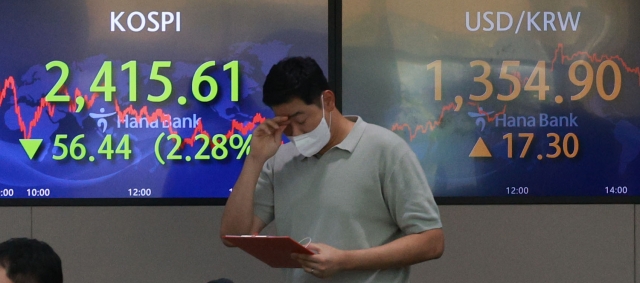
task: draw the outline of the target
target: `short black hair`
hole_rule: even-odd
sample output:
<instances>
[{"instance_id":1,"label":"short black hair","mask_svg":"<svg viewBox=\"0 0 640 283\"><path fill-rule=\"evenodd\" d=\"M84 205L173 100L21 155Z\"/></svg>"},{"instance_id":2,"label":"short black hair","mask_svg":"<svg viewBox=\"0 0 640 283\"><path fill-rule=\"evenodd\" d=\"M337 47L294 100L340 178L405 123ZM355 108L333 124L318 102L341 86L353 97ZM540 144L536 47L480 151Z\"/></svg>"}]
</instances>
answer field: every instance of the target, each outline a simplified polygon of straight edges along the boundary
<instances>
[{"instance_id":1,"label":"short black hair","mask_svg":"<svg viewBox=\"0 0 640 283\"><path fill-rule=\"evenodd\" d=\"M315 103L320 107L320 102L319 98L322 92L329 89L329 84L322 70L315 60L309 57L289 57L283 59L273 66L266 77L263 87L263 101L267 106L272 107L290 102L295 98L301 99L305 104L309 105Z\"/></svg>"},{"instance_id":2,"label":"short black hair","mask_svg":"<svg viewBox=\"0 0 640 283\"><path fill-rule=\"evenodd\" d=\"M0 266L6 270L6 276L15 283L62 283L63 279L61 259L47 243L35 239L21 238L13 238L1 243L0 244Z\"/></svg>"}]
</instances>

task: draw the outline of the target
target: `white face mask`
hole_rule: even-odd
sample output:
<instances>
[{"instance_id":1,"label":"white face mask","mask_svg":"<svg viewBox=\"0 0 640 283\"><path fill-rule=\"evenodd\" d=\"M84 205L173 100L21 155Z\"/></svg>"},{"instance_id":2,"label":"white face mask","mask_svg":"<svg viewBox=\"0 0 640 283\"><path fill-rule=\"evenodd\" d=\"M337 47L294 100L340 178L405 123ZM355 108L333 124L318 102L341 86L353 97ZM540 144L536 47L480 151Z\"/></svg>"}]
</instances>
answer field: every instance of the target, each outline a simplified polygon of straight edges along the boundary
<instances>
[{"instance_id":1,"label":"white face mask","mask_svg":"<svg viewBox=\"0 0 640 283\"><path fill-rule=\"evenodd\" d=\"M296 147L301 154L307 157L310 157L318 153L328 142L330 138L330 127L325 120L323 94L322 97L322 111L323 115L322 119L319 124L315 129L310 132L296 136L290 137L288 135L288 138Z\"/></svg>"}]
</instances>

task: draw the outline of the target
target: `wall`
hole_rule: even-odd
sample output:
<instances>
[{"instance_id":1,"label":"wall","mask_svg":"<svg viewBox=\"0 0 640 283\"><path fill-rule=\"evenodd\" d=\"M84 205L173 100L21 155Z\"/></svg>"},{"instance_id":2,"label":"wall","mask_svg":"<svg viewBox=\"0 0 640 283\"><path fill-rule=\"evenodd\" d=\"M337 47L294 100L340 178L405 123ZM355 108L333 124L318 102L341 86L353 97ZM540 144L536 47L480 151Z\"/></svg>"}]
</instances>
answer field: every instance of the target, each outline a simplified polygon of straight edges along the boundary
<instances>
[{"instance_id":1,"label":"wall","mask_svg":"<svg viewBox=\"0 0 640 283\"><path fill-rule=\"evenodd\" d=\"M640 282L636 275L638 255L635 251L637 220L636 205L503 205L491 206L476 205L472 206L440 206L445 227L446 247L444 256L439 260L415 265L412 270L412 282L582 282ZM100 283L127 282L144 283L175 282L204 283L217 278L226 277L238 282L280 282L280 273L239 250L224 247L218 239L219 225L223 207L177 207L0 207L0 238L32 236L50 243L62 258L66 283Z\"/></svg>"}]
</instances>

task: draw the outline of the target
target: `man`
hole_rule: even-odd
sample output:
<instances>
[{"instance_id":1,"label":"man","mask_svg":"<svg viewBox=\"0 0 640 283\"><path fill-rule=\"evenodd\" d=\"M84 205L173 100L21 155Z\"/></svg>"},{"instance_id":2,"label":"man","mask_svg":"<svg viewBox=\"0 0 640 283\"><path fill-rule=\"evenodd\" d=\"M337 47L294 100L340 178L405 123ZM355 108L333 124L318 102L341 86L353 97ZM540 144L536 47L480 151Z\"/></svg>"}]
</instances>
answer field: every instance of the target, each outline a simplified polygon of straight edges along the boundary
<instances>
[{"instance_id":1,"label":"man","mask_svg":"<svg viewBox=\"0 0 640 283\"><path fill-rule=\"evenodd\" d=\"M275 221L277 234L290 236L298 241L309 236L313 242L307 247L314 251L314 255L292 254L301 264L303 269L284 269L287 282L312 282L324 277L330 282L408 282L409 265L440 257L444 249L444 239L438 210L423 172L416 157L404 140L388 130L365 122L359 117L344 117L335 107L335 95L329 88L326 78L317 63L311 58L292 57L282 60L271 68L263 87L263 102L274 110L275 117L260 124L253 133L250 152L226 205L222 220L221 236L228 234L258 234L270 221ZM282 144L282 134L293 142ZM232 245L222 239L228 247Z\"/></svg>"},{"instance_id":2,"label":"man","mask_svg":"<svg viewBox=\"0 0 640 283\"><path fill-rule=\"evenodd\" d=\"M60 258L50 246L44 242L33 239L21 238L16 238L0 243L0 283L63 283L62 267Z\"/></svg>"}]
</instances>

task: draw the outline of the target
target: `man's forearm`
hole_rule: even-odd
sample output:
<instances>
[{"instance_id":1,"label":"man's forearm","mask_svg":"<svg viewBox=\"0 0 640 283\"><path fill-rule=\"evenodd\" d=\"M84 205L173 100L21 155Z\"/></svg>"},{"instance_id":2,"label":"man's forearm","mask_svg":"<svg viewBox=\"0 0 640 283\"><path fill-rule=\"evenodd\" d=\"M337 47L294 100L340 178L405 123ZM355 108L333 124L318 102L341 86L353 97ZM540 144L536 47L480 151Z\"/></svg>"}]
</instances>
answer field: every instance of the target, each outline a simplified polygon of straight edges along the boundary
<instances>
[{"instance_id":1,"label":"man's forearm","mask_svg":"<svg viewBox=\"0 0 640 283\"><path fill-rule=\"evenodd\" d=\"M442 254L444 250L444 237L442 229L432 229L421 233L408 235L381 246L360 250L345 251L342 264L344 270L349 270L380 269L397 268L407 266L432 259L439 258Z\"/></svg>"},{"instance_id":2,"label":"man's forearm","mask_svg":"<svg viewBox=\"0 0 640 283\"><path fill-rule=\"evenodd\" d=\"M220 232L221 236L229 234L250 234L252 228L254 216L253 208L254 192L264 161L256 160L249 156L246 159L239 177L227 201L223 214Z\"/></svg>"}]
</instances>

